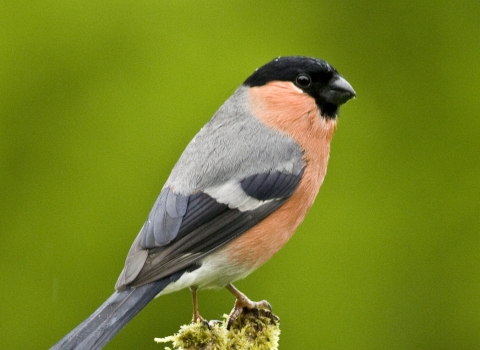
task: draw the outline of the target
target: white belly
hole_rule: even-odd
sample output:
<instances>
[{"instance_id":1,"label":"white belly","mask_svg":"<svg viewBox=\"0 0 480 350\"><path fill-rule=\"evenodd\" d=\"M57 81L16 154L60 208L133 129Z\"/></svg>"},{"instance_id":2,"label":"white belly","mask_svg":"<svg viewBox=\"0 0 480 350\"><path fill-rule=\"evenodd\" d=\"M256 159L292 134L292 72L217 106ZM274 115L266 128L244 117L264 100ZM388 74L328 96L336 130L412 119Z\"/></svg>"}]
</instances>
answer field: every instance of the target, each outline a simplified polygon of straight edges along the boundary
<instances>
[{"instance_id":1,"label":"white belly","mask_svg":"<svg viewBox=\"0 0 480 350\"><path fill-rule=\"evenodd\" d=\"M254 268L250 269L245 269L245 267L232 263L231 259L223 253L223 249L221 249L200 260L201 267L191 272L186 272L176 281L168 285L158 296L173 292L193 286L197 287L199 289L223 288L228 284L240 279L242 279L254 271Z\"/></svg>"}]
</instances>

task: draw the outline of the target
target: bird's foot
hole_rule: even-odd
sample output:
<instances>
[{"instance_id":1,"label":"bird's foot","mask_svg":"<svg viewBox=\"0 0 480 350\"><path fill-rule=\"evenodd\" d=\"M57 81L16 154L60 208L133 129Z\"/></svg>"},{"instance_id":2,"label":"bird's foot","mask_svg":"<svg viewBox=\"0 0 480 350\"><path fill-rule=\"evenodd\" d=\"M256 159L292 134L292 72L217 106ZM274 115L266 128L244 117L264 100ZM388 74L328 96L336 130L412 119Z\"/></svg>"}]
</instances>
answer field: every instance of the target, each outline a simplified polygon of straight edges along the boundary
<instances>
[{"instance_id":1,"label":"bird's foot","mask_svg":"<svg viewBox=\"0 0 480 350\"><path fill-rule=\"evenodd\" d=\"M205 322L209 323L197 312L194 312L192 319L192 323L201 322Z\"/></svg>"},{"instance_id":2,"label":"bird's foot","mask_svg":"<svg viewBox=\"0 0 480 350\"><path fill-rule=\"evenodd\" d=\"M227 321L227 330L232 331L232 330L237 331L242 330L246 326L258 325L257 321L266 325L277 325L280 320L274 313L267 309L259 309L257 308L251 309L244 307L233 319L231 314ZM232 314L234 311L232 309Z\"/></svg>"},{"instance_id":3,"label":"bird's foot","mask_svg":"<svg viewBox=\"0 0 480 350\"><path fill-rule=\"evenodd\" d=\"M194 324L198 322L205 326L210 330L214 327L215 323L215 321L210 321L210 322L202 317L201 315L197 313L197 314L193 316L192 321L191 323Z\"/></svg>"},{"instance_id":4,"label":"bird's foot","mask_svg":"<svg viewBox=\"0 0 480 350\"><path fill-rule=\"evenodd\" d=\"M223 322L219 320L211 320L209 321L205 319L197 312L193 317L191 323L194 324L198 322L202 323L204 326L208 327L209 330L213 329L215 325L220 324Z\"/></svg>"},{"instance_id":5,"label":"bird's foot","mask_svg":"<svg viewBox=\"0 0 480 350\"><path fill-rule=\"evenodd\" d=\"M231 284L226 287L230 292L236 296L236 300L235 305L231 312L229 316L227 326L227 330L232 325L240 314L249 310L264 310L273 316L272 312L272 307L268 301L264 300L257 302L251 301L246 295L242 293Z\"/></svg>"}]
</instances>

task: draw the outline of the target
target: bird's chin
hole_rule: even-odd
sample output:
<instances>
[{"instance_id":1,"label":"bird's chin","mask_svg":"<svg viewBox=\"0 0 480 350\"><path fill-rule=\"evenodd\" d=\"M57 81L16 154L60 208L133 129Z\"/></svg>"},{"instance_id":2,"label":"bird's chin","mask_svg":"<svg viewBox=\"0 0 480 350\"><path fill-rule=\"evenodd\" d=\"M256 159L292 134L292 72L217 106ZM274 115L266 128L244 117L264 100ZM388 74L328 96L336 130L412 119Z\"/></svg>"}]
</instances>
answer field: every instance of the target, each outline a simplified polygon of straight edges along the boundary
<instances>
[{"instance_id":1,"label":"bird's chin","mask_svg":"<svg viewBox=\"0 0 480 350\"><path fill-rule=\"evenodd\" d=\"M320 105L321 112L321 116L324 118L328 119L332 119L332 120L337 118L338 112L339 107L337 105L328 103L326 103L321 106Z\"/></svg>"}]
</instances>

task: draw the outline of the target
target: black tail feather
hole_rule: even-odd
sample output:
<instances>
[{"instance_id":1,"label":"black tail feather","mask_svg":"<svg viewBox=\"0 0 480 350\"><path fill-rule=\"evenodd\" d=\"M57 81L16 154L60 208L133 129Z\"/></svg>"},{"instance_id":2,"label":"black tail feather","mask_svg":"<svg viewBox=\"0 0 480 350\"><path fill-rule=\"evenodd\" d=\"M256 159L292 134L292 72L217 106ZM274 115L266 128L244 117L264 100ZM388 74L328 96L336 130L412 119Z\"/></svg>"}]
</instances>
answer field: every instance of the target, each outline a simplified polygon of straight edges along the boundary
<instances>
[{"instance_id":1,"label":"black tail feather","mask_svg":"<svg viewBox=\"0 0 480 350\"><path fill-rule=\"evenodd\" d=\"M109 297L95 312L52 347L51 350L93 349L100 349L114 337L140 310L169 284L179 278L182 275L178 273L164 279L150 283L146 285L125 290L120 292L116 292Z\"/></svg>"}]
</instances>

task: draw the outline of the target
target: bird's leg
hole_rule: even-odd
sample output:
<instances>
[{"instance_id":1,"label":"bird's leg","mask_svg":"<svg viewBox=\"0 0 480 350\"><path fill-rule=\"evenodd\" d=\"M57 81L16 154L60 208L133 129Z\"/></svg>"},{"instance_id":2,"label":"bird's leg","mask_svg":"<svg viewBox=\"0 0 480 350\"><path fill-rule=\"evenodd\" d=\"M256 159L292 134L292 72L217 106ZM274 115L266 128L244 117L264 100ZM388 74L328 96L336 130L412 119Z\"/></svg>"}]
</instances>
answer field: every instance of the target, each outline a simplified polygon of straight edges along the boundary
<instances>
[{"instance_id":1,"label":"bird's leg","mask_svg":"<svg viewBox=\"0 0 480 350\"><path fill-rule=\"evenodd\" d=\"M229 284L225 287L234 295L235 295L236 299L235 305L229 316L227 327L229 328L240 314L243 312L243 308L254 309L267 309L272 312L272 308L269 302L265 300L259 302L255 302L251 301L248 297L237 289L231 284Z\"/></svg>"},{"instance_id":2,"label":"bird's leg","mask_svg":"<svg viewBox=\"0 0 480 350\"><path fill-rule=\"evenodd\" d=\"M190 289L192 293L193 309L193 316L192 323L196 323L198 321L204 322L205 321L203 317L199 314L198 308L197 295L197 287L192 286Z\"/></svg>"}]
</instances>

